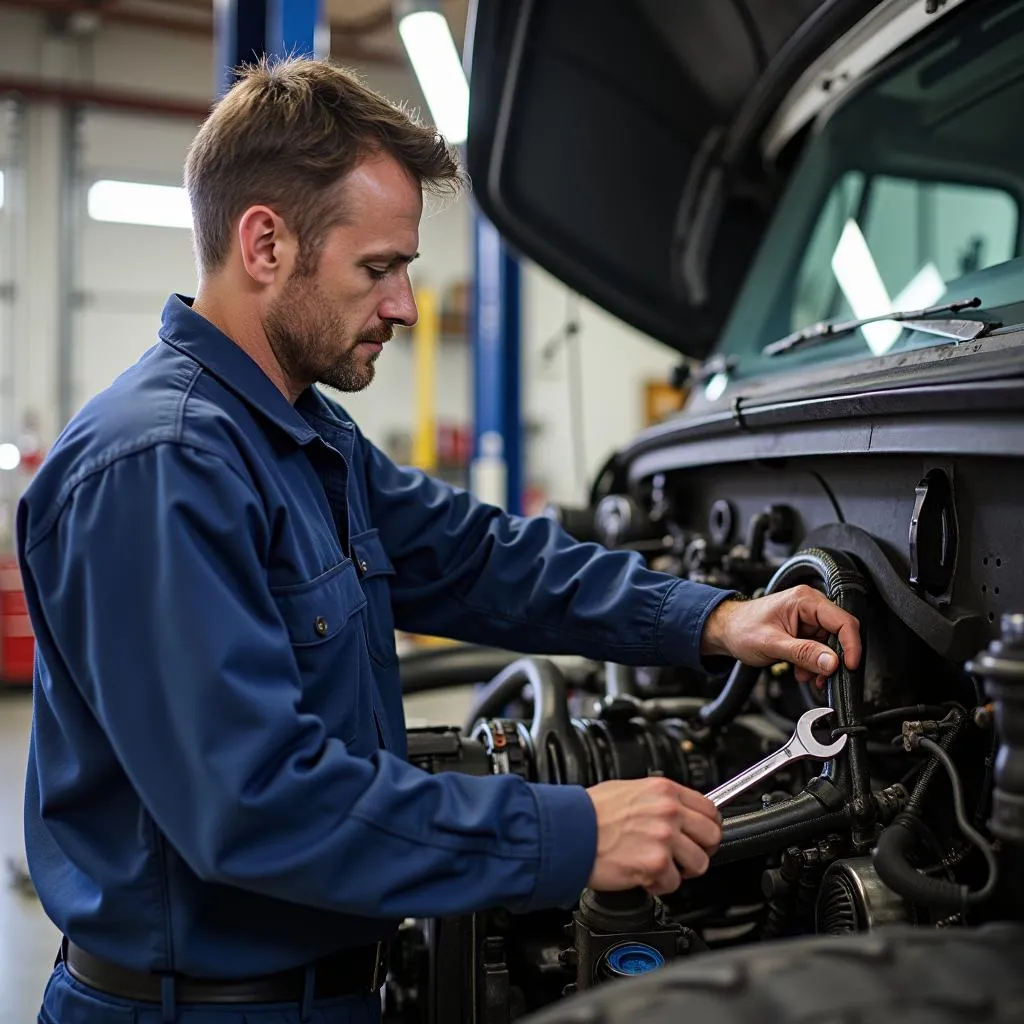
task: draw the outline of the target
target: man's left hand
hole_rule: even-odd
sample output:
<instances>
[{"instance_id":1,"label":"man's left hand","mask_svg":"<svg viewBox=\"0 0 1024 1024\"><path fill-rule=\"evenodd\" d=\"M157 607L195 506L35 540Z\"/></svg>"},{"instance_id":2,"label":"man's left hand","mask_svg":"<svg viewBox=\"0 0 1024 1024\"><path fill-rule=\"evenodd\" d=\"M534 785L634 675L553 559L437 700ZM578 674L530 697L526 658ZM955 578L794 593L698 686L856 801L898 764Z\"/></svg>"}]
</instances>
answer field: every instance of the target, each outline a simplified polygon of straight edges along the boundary
<instances>
[{"instance_id":1,"label":"man's left hand","mask_svg":"<svg viewBox=\"0 0 1024 1024\"><path fill-rule=\"evenodd\" d=\"M837 633L846 668L855 670L861 659L861 646L858 620L809 586L803 585L750 601L727 600L719 604L707 619L701 643L701 654L707 656L726 655L752 666L766 666L780 661L793 664L797 679L802 682L816 681L821 684L838 669L837 655L822 642Z\"/></svg>"}]
</instances>

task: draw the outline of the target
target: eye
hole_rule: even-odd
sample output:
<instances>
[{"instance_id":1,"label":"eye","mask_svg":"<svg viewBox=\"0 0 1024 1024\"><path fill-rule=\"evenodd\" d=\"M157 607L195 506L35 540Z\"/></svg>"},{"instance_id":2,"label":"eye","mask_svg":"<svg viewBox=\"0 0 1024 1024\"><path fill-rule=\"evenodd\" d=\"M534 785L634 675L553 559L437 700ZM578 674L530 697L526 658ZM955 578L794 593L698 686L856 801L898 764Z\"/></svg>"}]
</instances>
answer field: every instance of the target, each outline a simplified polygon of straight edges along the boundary
<instances>
[{"instance_id":1,"label":"eye","mask_svg":"<svg viewBox=\"0 0 1024 1024\"><path fill-rule=\"evenodd\" d=\"M387 269L379 269L369 266L365 268L372 280L377 281L383 280L387 273Z\"/></svg>"}]
</instances>

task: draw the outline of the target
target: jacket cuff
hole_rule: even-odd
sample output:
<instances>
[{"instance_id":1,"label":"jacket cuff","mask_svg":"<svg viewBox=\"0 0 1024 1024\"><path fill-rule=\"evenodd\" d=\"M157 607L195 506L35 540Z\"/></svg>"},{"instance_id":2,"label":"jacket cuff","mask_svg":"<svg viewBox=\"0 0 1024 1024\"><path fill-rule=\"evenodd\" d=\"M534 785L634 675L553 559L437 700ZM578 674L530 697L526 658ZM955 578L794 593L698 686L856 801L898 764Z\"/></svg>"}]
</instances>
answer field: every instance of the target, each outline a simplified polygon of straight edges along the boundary
<instances>
[{"instance_id":1,"label":"jacket cuff","mask_svg":"<svg viewBox=\"0 0 1024 1024\"><path fill-rule=\"evenodd\" d=\"M596 814L591 800L583 787L570 785L531 784L530 788L536 800L540 827L540 855L535 888L524 910L529 911L555 907L569 908L577 901L591 874L596 856L597 844Z\"/></svg>"},{"instance_id":2,"label":"jacket cuff","mask_svg":"<svg viewBox=\"0 0 1024 1024\"><path fill-rule=\"evenodd\" d=\"M725 658L701 658L700 646L707 619L715 608L727 598L737 596L737 591L725 590L686 580L677 580L666 596L659 615L655 636L656 652L662 663L688 668L712 675L727 671L733 660Z\"/></svg>"}]
</instances>

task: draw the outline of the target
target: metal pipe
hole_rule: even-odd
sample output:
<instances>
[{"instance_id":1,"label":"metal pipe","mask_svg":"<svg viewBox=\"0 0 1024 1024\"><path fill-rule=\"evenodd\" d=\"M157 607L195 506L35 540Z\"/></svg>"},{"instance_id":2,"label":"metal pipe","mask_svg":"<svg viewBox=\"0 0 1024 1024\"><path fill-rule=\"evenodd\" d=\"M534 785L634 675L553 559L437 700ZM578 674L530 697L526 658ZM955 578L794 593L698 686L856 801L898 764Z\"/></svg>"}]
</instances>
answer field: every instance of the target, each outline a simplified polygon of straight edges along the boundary
<instances>
[{"instance_id":1,"label":"metal pipe","mask_svg":"<svg viewBox=\"0 0 1024 1024\"><path fill-rule=\"evenodd\" d=\"M188 100L142 93L131 93L99 87L48 82L40 79L0 76L0 93L31 101L46 102L75 107L97 107L122 111L188 119L198 123L206 118L210 110L210 105Z\"/></svg>"},{"instance_id":2,"label":"metal pipe","mask_svg":"<svg viewBox=\"0 0 1024 1024\"><path fill-rule=\"evenodd\" d=\"M76 191L78 180L78 143L79 107L69 106L62 111L60 127L59 204L59 226L57 255L58 277L57 368L57 419L59 430L69 421L74 410L73 379L75 294L75 261L77 234Z\"/></svg>"},{"instance_id":3,"label":"metal pipe","mask_svg":"<svg viewBox=\"0 0 1024 1024\"><path fill-rule=\"evenodd\" d=\"M185 16L179 18L170 14L105 6L101 10L77 0L0 0L0 8L25 9L37 14L67 18L77 15L95 16L103 22L137 28L168 32L198 38L208 38L215 32L209 0L201 0L196 4L182 4ZM357 42L361 37L386 30L392 23L392 12L388 4L382 11L357 20L347 21L334 21L329 24L331 56L336 59L405 68L406 62L401 54L369 49Z\"/></svg>"},{"instance_id":4,"label":"metal pipe","mask_svg":"<svg viewBox=\"0 0 1024 1024\"><path fill-rule=\"evenodd\" d=\"M5 169L4 190L5 215L0 221L5 226L4 247L8 255L7 278L1 284L0 307L3 312L3 323L0 327L0 403L2 407L0 422L4 442L11 442L17 437L16 382L17 359L15 349L18 337L24 337L20 321L24 314L24 299L20 289L24 281L25 243L25 129L23 108L19 103L4 111L5 128L9 128L13 151ZM17 498L17 475L11 472L1 472L0 477L0 500L8 511L6 522L12 525L14 504ZM6 550L13 545L13 526L9 524L0 540Z\"/></svg>"}]
</instances>

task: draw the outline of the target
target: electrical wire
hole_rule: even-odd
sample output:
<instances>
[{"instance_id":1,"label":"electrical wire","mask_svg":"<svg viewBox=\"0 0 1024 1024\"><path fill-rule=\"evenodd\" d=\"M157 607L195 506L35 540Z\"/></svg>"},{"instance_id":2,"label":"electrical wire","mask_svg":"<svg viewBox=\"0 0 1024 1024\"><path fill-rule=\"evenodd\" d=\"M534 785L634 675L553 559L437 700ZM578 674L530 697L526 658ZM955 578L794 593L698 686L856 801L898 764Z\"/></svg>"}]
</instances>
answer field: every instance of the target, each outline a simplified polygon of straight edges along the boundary
<instances>
[{"instance_id":1,"label":"electrical wire","mask_svg":"<svg viewBox=\"0 0 1024 1024\"><path fill-rule=\"evenodd\" d=\"M945 716L954 707L959 707L953 703L946 705L917 705L888 709L867 715L863 719L863 724L870 725L896 720L920 720L932 718L939 719Z\"/></svg>"},{"instance_id":2,"label":"electrical wire","mask_svg":"<svg viewBox=\"0 0 1024 1024\"><path fill-rule=\"evenodd\" d=\"M988 877L984 886L976 892L964 892L965 913L968 904L982 903L990 897L995 889L998 877L998 866L992 845L968 822L965 810L962 784L956 767L949 755L939 744L926 737L922 737L915 744L927 751L938 760L948 775L953 792L954 812L958 826L963 835L980 851L986 862L988 870Z\"/></svg>"}]
</instances>

